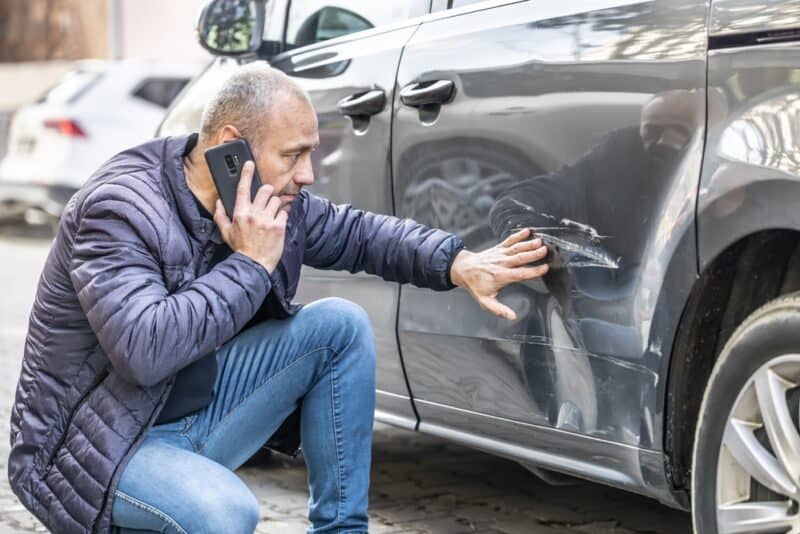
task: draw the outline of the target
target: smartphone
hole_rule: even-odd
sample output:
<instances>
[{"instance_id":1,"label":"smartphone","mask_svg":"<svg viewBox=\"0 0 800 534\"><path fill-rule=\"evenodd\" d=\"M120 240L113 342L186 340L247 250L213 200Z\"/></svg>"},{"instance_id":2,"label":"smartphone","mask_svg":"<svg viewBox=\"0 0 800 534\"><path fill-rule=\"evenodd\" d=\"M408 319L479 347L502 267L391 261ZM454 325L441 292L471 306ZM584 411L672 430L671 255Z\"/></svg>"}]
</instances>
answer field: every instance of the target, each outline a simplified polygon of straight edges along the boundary
<instances>
[{"instance_id":1,"label":"smartphone","mask_svg":"<svg viewBox=\"0 0 800 534\"><path fill-rule=\"evenodd\" d=\"M247 143L243 138L227 141L219 145L207 149L204 154L220 198L228 217L232 218L237 193L237 189L244 163L249 160L255 161ZM262 184L257 169L254 170L251 186L251 201L253 200L259 188Z\"/></svg>"}]
</instances>

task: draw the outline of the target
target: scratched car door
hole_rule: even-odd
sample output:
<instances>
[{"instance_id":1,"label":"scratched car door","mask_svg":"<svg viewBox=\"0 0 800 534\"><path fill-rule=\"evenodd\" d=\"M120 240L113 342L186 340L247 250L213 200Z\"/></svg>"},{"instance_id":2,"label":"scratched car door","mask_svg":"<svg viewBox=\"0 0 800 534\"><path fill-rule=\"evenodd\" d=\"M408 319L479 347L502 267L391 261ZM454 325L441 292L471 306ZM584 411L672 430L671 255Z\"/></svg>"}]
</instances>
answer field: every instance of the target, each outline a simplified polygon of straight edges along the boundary
<instances>
[{"instance_id":1,"label":"scratched car door","mask_svg":"<svg viewBox=\"0 0 800 534\"><path fill-rule=\"evenodd\" d=\"M482 250L523 227L532 227L551 244L553 269L544 279L515 284L502 291L499 298L517 312L517 320L509 321L487 314L463 289L444 294L405 286L401 290L398 334L413 398L424 429L449 435L462 430L522 443L526 428L554 428L644 447L659 443L650 423L661 413L656 395L662 356L669 352L654 335L660 312L677 313L655 301L675 257L689 277L694 275L694 208L705 117L704 69L706 2L699 0L664 0L637 2L602 0L456 2L452 10L429 16L406 46L398 72L392 145L397 214L459 234L471 250Z\"/></svg>"},{"instance_id":2,"label":"scratched car door","mask_svg":"<svg viewBox=\"0 0 800 534\"><path fill-rule=\"evenodd\" d=\"M316 182L309 190L336 203L348 203L358 208L393 215L390 167L387 160L390 142L391 107L396 71L402 48L418 25L420 16L428 12L428 0L406 0L389 3L371 3L358 0L293 0L289 5L286 39L291 50L273 59L270 64L287 73L308 91L316 109L319 123L320 147L311 155ZM375 335L378 354L376 378L377 382L377 410L397 423L412 427L416 424L397 347L396 323L398 284L385 282L375 276L318 270L304 267L297 297L300 303L330 296L339 296L360 304L369 314Z\"/></svg>"}]
</instances>

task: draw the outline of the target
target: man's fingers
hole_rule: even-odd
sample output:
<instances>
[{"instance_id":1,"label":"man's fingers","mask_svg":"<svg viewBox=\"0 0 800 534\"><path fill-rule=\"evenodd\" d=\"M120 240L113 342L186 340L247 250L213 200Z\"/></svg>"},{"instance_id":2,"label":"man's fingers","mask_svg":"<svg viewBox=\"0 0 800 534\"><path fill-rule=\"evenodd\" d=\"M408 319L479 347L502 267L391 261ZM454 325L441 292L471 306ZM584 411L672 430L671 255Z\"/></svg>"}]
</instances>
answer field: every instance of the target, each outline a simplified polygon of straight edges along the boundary
<instances>
[{"instance_id":1,"label":"man's fingers","mask_svg":"<svg viewBox=\"0 0 800 534\"><path fill-rule=\"evenodd\" d=\"M504 240L501 245L505 247L509 247L527 238L532 234L532 230L529 228L525 228L511 235Z\"/></svg>"},{"instance_id":2,"label":"man's fingers","mask_svg":"<svg viewBox=\"0 0 800 534\"><path fill-rule=\"evenodd\" d=\"M247 160L243 165L239 182L237 186L237 192L234 210L243 210L249 207L251 203L251 197L250 195L252 179L254 168L254 164L251 160Z\"/></svg>"},{"instance_id":3,"label":"man's fingers","mask_svg":"<svg viewBox=\"0 0 800 534\"><path fill-rule=\"evenodd\" d=\"M288 215L286 211L284 210L279 210L279 211L276 217L275 216L275 221L285 227L286 224L288 220Z\"/></svg>"},{"instance_id":4,"label":"man's fingers","mask_svg":"<svg viewBox=\"0 0 800 534\"><path fill-rule=\"evenodd\" d=\"M495 297L483 297L479 299L480 305L493 314L505 319L512 320L516 320L516 314L512 309L498 301Z\"/></svg>"},{"instance_id":5,"label":"man's fingers","mask_svg":"<svg viewBox=\"0 0 800 534\"><path fill-rule=\"evenodd\" d=\"M506 283L511 283L538 278L545 275L549 270L549 265L544 264L536 267L517 267L509 270L506 278L509 281Z\"/></svg>"},{"instance_id":6,"label":"man's fingers","mask_svg":"<svg viewBox=\"0 0 800 534\"><path fill-rule=\"evenodd\" d=\"M268 201L264 211L265 215L267 215L271 218L276 218L279 213L281 205L281 201L280 197L273 195Z\"/></svg>"},{"instance_id":7,"label":"man's fingers","mask_svg":"<svg viewBox=\"0 0 800 534\"><path fill-rule=\"evenodd\" d=\"M260 186L254 199L252 203L252 208L257 212L261 211L265 209L268 202L272 196L273 186L269 184L264 184Z\"/></svg>"},{"instance_id":8,"label":"man's fingers","mask_svg":"<svg viewBox=\"0 0 800 534\"><path fill-rule=\"evenodd\" d=\"M518 253L508 258L507 265L511 267L516 267L526 265L540 260L545 258L547 254L547 247L542 246L534 250L527 251Z\"/></svg>"},{"instance_id":9,"label":"man's fingers","mask_svg":"<svg viewBox=\"0 0 800 534\"><path fill-rule=\"evenodd\" d=\"M213 218L215 222L218 226L223 236L227 235L227 230L231 223L225 211L222 201L218 198L216 202Z\"/></svg>"},{"instance_id":10,"label":"man's fingers","mask_svg":"<svg viewBox=\"0 0 800 534\"><path fill-rule=\"evenodd\" d=\"M507 249L506 253L510 255L516 254L522 252L534 250L542 246L542 242L541 238L535 238L537 239L523 241L515 244Z\"/></svg>"}]
</instances>

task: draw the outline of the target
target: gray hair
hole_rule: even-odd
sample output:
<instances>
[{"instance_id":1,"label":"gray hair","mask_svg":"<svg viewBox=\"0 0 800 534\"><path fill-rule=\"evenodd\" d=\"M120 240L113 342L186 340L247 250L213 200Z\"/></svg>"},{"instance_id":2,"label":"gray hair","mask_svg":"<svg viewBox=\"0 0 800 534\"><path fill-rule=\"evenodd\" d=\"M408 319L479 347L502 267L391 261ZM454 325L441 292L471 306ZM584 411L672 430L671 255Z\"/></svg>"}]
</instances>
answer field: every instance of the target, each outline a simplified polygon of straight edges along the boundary
<instances>
[{"instance_id":1,"label":"gray hair","mask_svg":"<svg viewBox=\"0 0 800 534\"><path fill-rule=\"evenodd\" d=\"M287 93L310 104L310 99L306 91L284 73L271 67L265 61L256 61L240 67L231 75L204 108L201 119L200 142L205 145L226 123L235 126L254 149L258 146L265 131L274 95L281 93Z\"/></svg>"}]
</instances>

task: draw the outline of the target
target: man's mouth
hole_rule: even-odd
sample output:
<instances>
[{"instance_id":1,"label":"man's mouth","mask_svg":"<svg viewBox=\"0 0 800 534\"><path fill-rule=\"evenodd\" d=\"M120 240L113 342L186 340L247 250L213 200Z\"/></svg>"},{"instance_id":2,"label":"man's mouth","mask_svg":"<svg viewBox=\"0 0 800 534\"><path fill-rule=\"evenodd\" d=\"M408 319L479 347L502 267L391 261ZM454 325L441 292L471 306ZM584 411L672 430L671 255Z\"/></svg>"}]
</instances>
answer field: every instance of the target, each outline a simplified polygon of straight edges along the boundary
<instances>
[{"instance_id":1,"label":"man's mouth","mask_svg":"<svg viewBox=\"0 0 800 534\"><path fill-rule=\"evenodd\" d=\"M282 203L290 203L294 201L298 196L301 190L300 188L296 189L297 190L286 188L290 190L285 190L278 194Z\"/></svg>"}]
</instances>

